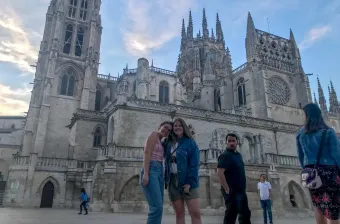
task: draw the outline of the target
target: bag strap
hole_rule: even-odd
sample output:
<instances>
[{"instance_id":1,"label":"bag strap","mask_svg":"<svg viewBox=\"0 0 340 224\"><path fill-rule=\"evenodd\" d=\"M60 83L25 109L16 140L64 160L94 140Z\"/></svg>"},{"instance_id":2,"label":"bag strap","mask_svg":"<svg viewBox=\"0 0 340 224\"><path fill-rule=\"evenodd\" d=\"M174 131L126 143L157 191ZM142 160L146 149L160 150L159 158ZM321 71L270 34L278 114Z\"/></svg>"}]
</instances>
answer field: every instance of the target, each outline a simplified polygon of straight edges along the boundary
<instances>
[{"instance_id":1,"label":"bag strap","mask_svg":"<svg viewBox=\"0 0 340 224\"><path fill-rule=\"evenodd\" d=\"M316 162L314 168L315 170L319 165L320 159L323 147L325 140L326 135L327 133L327 129L323 129L322 131L322 135L320 143L318 152Z\"/></svg>"}]
</instances>

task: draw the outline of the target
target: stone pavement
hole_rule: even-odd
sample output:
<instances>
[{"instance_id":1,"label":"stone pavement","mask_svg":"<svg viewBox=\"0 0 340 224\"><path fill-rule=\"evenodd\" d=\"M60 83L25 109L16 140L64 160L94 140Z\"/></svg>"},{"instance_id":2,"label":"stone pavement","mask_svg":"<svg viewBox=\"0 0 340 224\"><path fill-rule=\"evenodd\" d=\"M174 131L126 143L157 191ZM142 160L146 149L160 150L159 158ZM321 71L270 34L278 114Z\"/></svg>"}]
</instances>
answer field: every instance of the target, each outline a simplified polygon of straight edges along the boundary
<instances>
[{"instance_id":1,"label":"stone pavement","mask_svg":"<svg viewBox=\"0 0 340 224\"><path fill-rule=\"evenodd\" d=\"M4 208L0 208L0 223L3 224L94 224L146 224L146 214L128 214L106 213L92 212L87 216L77 214L78 210L46 209L22 209ZM315 223L314 219L308 218L298 218L296 219L286 219L274 220L274 224L285 224L289 223L300 224L310 224ZM222 224L223 217L217 216L203 216L203 224ZM171 215L166 215L163 219L163 224L175 224L175 217ZM252 224L262 224L263 222L261 219L257 218L257 220L252 220ZM186 224L190 224L190 219L188 216Z\"/></svg>"}]
</instances>

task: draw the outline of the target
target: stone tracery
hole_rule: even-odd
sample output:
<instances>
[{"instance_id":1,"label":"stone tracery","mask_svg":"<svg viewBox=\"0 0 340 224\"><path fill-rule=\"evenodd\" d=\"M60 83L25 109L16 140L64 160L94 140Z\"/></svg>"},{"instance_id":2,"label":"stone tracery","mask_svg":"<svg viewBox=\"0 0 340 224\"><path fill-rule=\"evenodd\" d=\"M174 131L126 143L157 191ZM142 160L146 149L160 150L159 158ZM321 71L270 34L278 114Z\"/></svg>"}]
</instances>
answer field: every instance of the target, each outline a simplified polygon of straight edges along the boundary
<instances>
[{"instance_id":1,"label":"stone tracery","mask_svg":"<svg viewBox=\"0 0 340 224\"><path fill-rule=\"evenodd\" d=\"M290 91L289 87L285 81L278 77L274 76L269 79L268 84L270 96L270 102L276 104L285 105L289 102L290 98Z\"/></svg>"}]
</instances>

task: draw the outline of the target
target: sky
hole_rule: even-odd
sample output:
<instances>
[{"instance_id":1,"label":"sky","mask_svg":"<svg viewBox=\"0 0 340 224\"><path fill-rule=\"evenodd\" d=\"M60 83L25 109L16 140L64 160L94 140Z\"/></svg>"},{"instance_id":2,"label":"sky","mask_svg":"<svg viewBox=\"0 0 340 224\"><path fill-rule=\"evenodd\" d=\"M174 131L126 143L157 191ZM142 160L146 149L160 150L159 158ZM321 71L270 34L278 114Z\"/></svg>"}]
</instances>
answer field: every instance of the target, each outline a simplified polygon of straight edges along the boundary
<instances>
[{"instance_id":1,"label":"sky","mask_svg":"<svg viewBox=\"0 0 340 224\"><path fill-rule=\"evenodd\" d=\"M247 15L249 10L253 18L256 28L266 31L285 38L289 38L289 32L291 28L299 46L305 73L314 73L310 78L312 93L317 91L317 85L316 78L319 77L328 102L328 86L331 80L339 96L340 92L339 51L340 53L340 0L334 0L218 0L102 0L101 10L103 31L102 36L99 73L117 76L128 63L128 68L136 68L138 58L143 57L154 61L154 66L170 70L175 70L180 44L181 22L184 17L187 26L189 10L193 10L194 36L202 26L202 9L206 8L209 30L215 27L217 11L221 20L226 44L230 50L234 69L246 61L245 40ZM28 109L35 69L30 66L36 62L45 24L45 17L50 0L0 0L0 115L23 115Z\"/></svg>"}]
</instances>

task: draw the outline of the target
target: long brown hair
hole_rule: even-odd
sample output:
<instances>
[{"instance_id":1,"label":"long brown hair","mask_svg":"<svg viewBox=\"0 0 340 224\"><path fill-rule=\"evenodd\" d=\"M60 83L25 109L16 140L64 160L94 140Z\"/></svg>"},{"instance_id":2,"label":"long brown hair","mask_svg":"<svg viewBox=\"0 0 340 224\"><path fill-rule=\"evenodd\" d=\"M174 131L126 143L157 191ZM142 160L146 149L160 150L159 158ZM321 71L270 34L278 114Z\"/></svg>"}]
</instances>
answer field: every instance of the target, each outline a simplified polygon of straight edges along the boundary
<instances>
[{"instance_id":1,"label":"long brown hair","mask_svg":"<svg viewBox=\"0 0 340 224\"><path fill-rule=\"evenodd\" d=\"M181 118L176 118L173 123L174 126L175 122L177 122L177 121L181 123L183 130L183 136L185 136L185 137L193 139L193 137L185 121ZM174 136L175 138L175 135L173 132Z\"/></svg>"}]
</instances>

